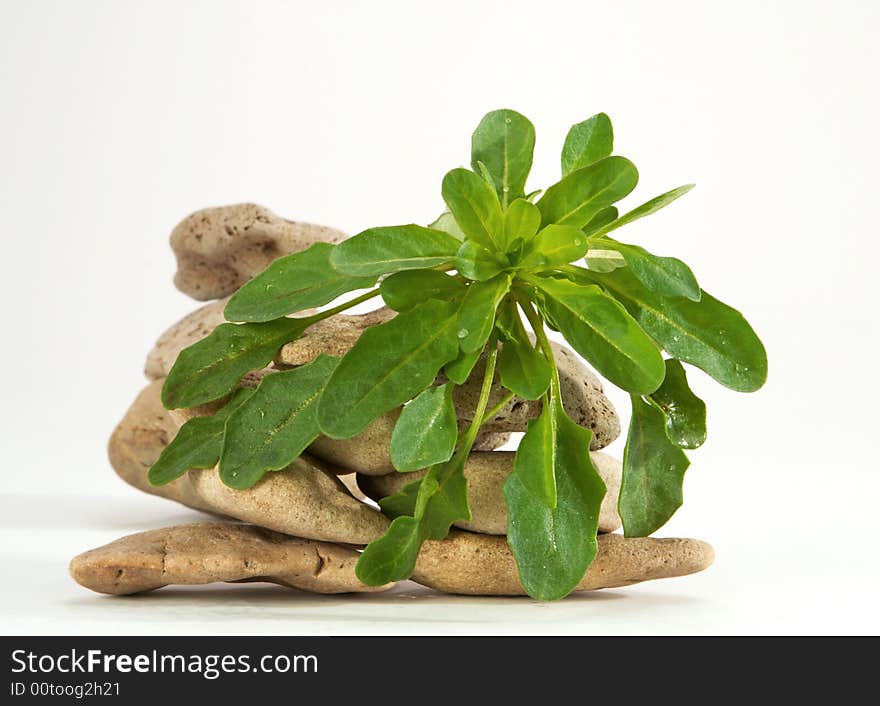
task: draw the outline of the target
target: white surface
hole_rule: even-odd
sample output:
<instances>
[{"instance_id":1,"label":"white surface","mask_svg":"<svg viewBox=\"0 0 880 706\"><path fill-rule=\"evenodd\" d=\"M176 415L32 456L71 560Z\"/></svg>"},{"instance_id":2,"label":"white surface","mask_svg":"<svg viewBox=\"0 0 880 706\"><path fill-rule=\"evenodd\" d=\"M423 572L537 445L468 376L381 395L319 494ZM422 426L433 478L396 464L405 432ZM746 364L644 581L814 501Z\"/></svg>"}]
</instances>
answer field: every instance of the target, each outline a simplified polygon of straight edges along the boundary
<instances>
[{"instance_id":1,"label":"white surface","mask_svg":"<svg viewBox=\"0 0 880 706\"><path fill-rule=\"evenodd\" d=\"M4 382L0 421L3 458L0 623L3 632L374 633L878 632L877 514L877 234L876 215L878 11L875 3L740 2L725 12L708 3L445 2L432 8L412 3L0 2L0 195L5 265L0 283ZM615 120L617 151L634 159L643 175L632 205L688 180L699 187L668 211L629 227L628 238L687 260L712 293L742 309L768 344L771 380L757 395L737 395L694 373L693 382L710 406L710 440L692 459L684 508L661 533L705 537L718 549L717 565L702 575L542 605L522 600L421 597L316 598L256 587L171 591L125 601L94 597L69 581L64 568L71 555L124 534L193 517L186 510L137 494L116 480L104 457L105 439L140 386L143 356L160 331L195 306L170 285L174 264L165 238L179 218L204 206L254 199L284 216L334 225L353 232L372 225L431 220L440 209L439 182L445 170L468 161L469 134L484 112L505 105L529 115L539 131L532 185L547 186L558 174L558 151L568 125L603 109ZM611 391L623 411L626 398Z\"/></svg>"}]
</instances>

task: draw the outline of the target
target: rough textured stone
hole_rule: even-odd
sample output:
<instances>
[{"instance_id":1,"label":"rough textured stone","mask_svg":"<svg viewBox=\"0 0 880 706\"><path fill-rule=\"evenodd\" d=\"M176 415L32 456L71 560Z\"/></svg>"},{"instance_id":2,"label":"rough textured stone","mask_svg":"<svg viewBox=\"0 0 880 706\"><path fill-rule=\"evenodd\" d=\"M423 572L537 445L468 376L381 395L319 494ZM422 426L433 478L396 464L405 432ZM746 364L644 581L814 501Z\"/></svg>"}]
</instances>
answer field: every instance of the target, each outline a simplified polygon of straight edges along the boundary
<instances>
[{"instance_id":1,"label":"rough textured stone","mask_svg":"<svg viewBox=\"0 0 880 706\"><path fill-rule=\"evenodd\" d=\"M140 394L112 435L108 450L111 463L119 476L128 483L148 493L171 499L193 508L225 515L291 535L313 539L363 545L382 535L388 526L388 520L376 510L352 497L335 475L305 454L284 470L268 473L252 489L236 490L223 484L216 469L190 471L172 483L156 487L149 484L146 472L176 433L178 426L162 407L159 396L162 380L152 383Z\"/></svg>"},{"instance_id":2,"label":"rough textured stone","mask_svg":"<svg viewBox=\"0 0 880 706\"><path fill-rule=\"evenodd\" d=\"M281 218L262 206L246 203L201 210L189 215L174 228L170 238L171 246L177 258L178 268L174 281L179 290L198 300L204 301L228 296L278 257L303 250L317 242L337 243L346 237L344 233L328 227L291 221Z\"/></svg>"},{"instance_id":3,"label":"rough textured stone","mask_svg":"<svg viewBox=\"0 0 880 706\"><path fill-rule=\"evenodd\" d=\"M554 342L553 347L559 371L562 394L566 411L579 424L593 431L592 450L604 448L620 435L620 421L609 399L605 396L601 382L570 349ZM364 315L338 315L312 326L300 339L284 346L274 361L279 368L301 365L310 361L320 352L342 356L351 348L366 328L389 320L395 313L384 307ZM484 432L505 433L525 430L529 420L539 416L543 403L514 398L501 409L494 419L484 426ZM475 367L475 372L466 384L455 388L455 401L460 423L465 426L470 420L479 395L480 376L485 364L481 359ZM490 408L500 401L507 392L497 383L493 386L489 404ZM447 381L442 374L438 376L438 383ZM486 449L490 442L481 445L481 449ZM316 452L321 454L326 444Z\"/></svg>"},{"instance_id":4,"label":"rough textured stone","mask_svg":"<svg viewBox=\"0 0 880 706\"><path fill-rule=\"evenodd\" d=\"M507 532L507 510L502 488L513 467L514 451L493 451L488 452L472 452L466 463L464 472L467 482L471 520L456 522L456 526L470 531L504 536ZM619 461L601 452L593 452L590 457L599 474L605 482L608 490L600 508L599 531L604 533L616 531L622 525L617 510L617 502L621 480L621 465ZM412 473L398 473L381 476L358 475L357 482L364 494L375 500L400 491L406 484L424 477L426 470Z\"/></svg>"},{"instance_id":5,"label":"rough textured stone","mask_svg":"<svg viewBox=\"0 0 880 706\"><path fill-rule=\"evenodd\" d=\"M601 382L571 350L553 341L552 345L559 372L561 390L564 406L569 416L577 423L593 432L590 450L599 450L614 441L620 435L620 420L610 400L605 396ZM542 408L542 402L526 400L515 397L502 408L495 417L483 427L487 431L504 432L525 431L528 421L538 416ZM455 388L454 397L460 422L469 422L479 396L479 383L485 362L481 360L476 363L473 374L466 384ZM496 382L492 388L488 405L490 409L508 393ZM441 374L439 381L446 381Z\"/></svg>"},{"instance_id":6,"label":"rough textured stone","mask_svg":"<svg viewBox=\"0 0 880 706\"><path fill-rule=\"evenodd\" d=\"M223 310L229 298L224 298L200 307L183 318L161 334L146 360L144 371L147 378L153 380L166 377L181 350L193 344L207 336L219 325L225 321Z\"/></svg>"},{"instance_id":7,"label":"rough textured stone","mask_svg":"<svg viewBox=\"0 0 880 706\"><path fill-rule=\"evenodd\" d=\"M383 323L393 318L395 312L387 307L383 307L361 315L338 314L318 322L308 328L300 338L283 346L276 357L275 362L279 368L296 367L310 362L321 353L338 356L344 355L354 344L367 328Z\"/></svg>"},{"instance_id":8,"label":"rough textured stone","mask_svg":"<svg viewBox=\"0 0 880 706\"><path fill-rule=\"evenodd\" d=\"M77 556L70 562L70 573L77 583L94 591L117 595L143 592L174 584L197 585L218 582L269 582L316 593L340 593L384 590L391 586L368 587L356 578L354 568L359 555L354 549L292 537L254 526L225 523L202 523L166 528L130 535Z\"/></svg>"},{"instance_id":9,"label":"rough textured stone","mask_svg":"<svg viewBox=\"0 0 880 706\"><path fill-rule=\"evenodd\" d=\"M525 595L519 581L514 558L505 537L454 530L445 540L425 542L418 558L413 576L414 581L447 593L479 595ZM575 590L582 591L625 586L649 580L681 576L698 572L710 566L714 558L714 551L708 543L694 539L666 538L627 538L617 534L599 535L599 552Z\"/></svg>"}]
</instances>

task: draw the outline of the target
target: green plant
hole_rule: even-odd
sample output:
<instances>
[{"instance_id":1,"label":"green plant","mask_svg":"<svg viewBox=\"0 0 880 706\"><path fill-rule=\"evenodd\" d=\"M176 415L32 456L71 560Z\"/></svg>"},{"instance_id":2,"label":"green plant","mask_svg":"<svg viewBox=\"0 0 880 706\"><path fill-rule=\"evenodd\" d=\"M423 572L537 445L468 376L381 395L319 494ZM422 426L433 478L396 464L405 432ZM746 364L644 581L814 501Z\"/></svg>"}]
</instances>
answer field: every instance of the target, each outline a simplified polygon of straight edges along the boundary
<instances>
[{"instance_id":1,"label":"green plant","mask_svg":"<svg viewBox=\"0 0 880 706\"><path fill-rule=\"evenodd\" d=\"M250 488L265 472L286 467L320 434L339 439L355 436L379 415L405 404L391 440L391 458L400 473L428 468L423 478L379 503L393 520L387 534L364 549L356 571L367 585L408 578L423 540L444 538L454 522L470 518L463 467L480 428L499 409L486 410L495 373L511 396L543 400L543 412L528 425L504 489L509 515L508 537L525 590L538 599L562 598L576 586L596 554L598 513L605 488L588 457L591 432L570 420L562 406L559 379L545 325L557 331L610 382L631 394L632 417L626 445L619 507L627 536L645 536L660 528L680 506L682 479L689 462L683 450L695 448L705 440L705 405L690 391L682 362L699 367L727 387L743 392L757 390L766 379L766 351L741 314L702 291L687 264L611 238L614 231L671 203L692 187L678 187L620 216L615 205L635 188L639 174L630 160L612 154L612 125L604 113L571 127L562 150L562 179L543 192L525 193L536 134L530 121L510 109L488 113L473 134L471 170L455 168L442 179L442 196L449 210L428 227L411 225L371 228L336 246L321 243L277 260L234 295L224 310L229 322L180 354L163 387L163 402L167 408L191 407L223 398L230 400L214 416L189 420L150 471L151 483L167 483L192 468L218 467L223 481L234 488ZM398 315L366 331L342 359L322 355L308 365L266 376L255 391L235 390L243 374L267 366L283 344L299 337L312 323L379 295ZM460 435L451 390L468 379L483 355L481 393L470 425ZM375 286L379 286L345 303L307 318L284 318L303 309L327 305L344 293ZM434 386L441 369L449 382Z\"/></svg>"}]
</instances>

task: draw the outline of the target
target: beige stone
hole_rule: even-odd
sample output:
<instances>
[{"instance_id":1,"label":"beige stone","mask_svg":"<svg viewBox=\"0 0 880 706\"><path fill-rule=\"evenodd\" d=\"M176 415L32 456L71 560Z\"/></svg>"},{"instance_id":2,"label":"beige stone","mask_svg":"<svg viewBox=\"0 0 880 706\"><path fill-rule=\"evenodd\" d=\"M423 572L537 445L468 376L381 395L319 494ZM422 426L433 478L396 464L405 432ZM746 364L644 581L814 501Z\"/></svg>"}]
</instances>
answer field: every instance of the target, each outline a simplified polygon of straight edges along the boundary
<instances>
[{"instance_id":1,"label":"beige stone","mask_svg":"<svg viewBox=\"0 0 880 706\"><path fill-rule=\"evenodd\" d=\"M559 373L562 398L567 413L575 422L593 432L590 450L599 450L614 441L620 435L620 421L612 404L604 393L602 383L572 351L563 345L553 342L552 345ZM528 421L538 416L542 408L542 402L526 400L514 397L483 428L487 431L504 432L525 431ZM455 388L454 396L460 422L470 422L480 391L479 382L485 361L479 360L468 383ZM507 393L497 381L492 388L488 405L490 409L502 400Z\"/></svg>"},{"instance_id":2,"label":"beige stone","mask_svg":"<svg viewBox=\"0 0 880 706\"><path fill-rule=\"evenodd\" d=\"M468 489L468 500L472 516L470 521L457 521L456 526L470 531L504 536L507 532L507 510L502 488L513 467L514 451L493 451L488 452L472 452L467 460L464 471ZM617 502L621 480L621 465L619 461L601 452L592 452L591 459L608 490L600 508L599 531L604 533L616 531L622 525L617 510ZM364 494L377 501L384 497L400 491L407 484L423 477L426 471L410 473L397 473L380 476L358 475L357 482Z\"/></svg>"},{"instance_id":3,"label":"beige stone","mask_svg":"<svg viewBox=\"0 0 880 706\"><path fill-rule=\"evenodd\" d=\"M413 578L416 582L447 593L478 595L524 595L525 591L520 584L514 558L505 537L454 530L445 540L425 542L418 558ZM714 551L708 543L694 539L670 538L626 538L618 534L605 534L598 537L598 554L575 590L584 591L625 586L649 580L681 576L698 572L710 566L714 559Z\"/></svg>"},{"instance_id":4,"label":"beige stone","mask_svg":"<svg viewBox=\"0 0 880 706\"><path fill-rule=\"evenodd\" d=\"M216 469L190 471L168 485L152 486L147 479L147 471L177 432L177 425L162 406L159 397L162 380L152 383L140 394L112 435L108 450L111 463L119 476L128 483L148 493L171 499L196 509L225 515L291 535L312 539L363 545L382 535L388 526L388 520L376 510L352 497L335 475L309 456L303 455L284 470L267 473L253 488L238 491L223 484Z\"/></svg>"},{"instance_id":5,"label":"beige stone","mask_svg":"<svg viewBox=\"0 0 880 706\"><path fill-rule=\"evenodd\" d=\"M183 318L161 334L146 360L144 371L147 378L153 380L166 377L181 350L197 342L207 336L219 325L225 321L223 312L228 298L223 298L200 307Z\"/></svg>"},{"instance_id":6,"label":"beige stone","mask_svg":"<svg viewBox=\"0 0 880 706\"><path fill-rule=\"evenodd\" d=\"M383 323L393 318L396 312L386 307L382 307L367 313L358 315L338 314L318 322L308 328L300 338L283 346L276 357L275 362L279 368L296 367L310 362L321 353L330 355L341 356L348 352L364 331L369 327Z\"/></svg>"},{"instance_id":7,"label":"beige stone","mask_svg":"<svg viewBox=\"0 0 880 706\"><path fill-rule=\"evenodd\" d=\"M372 587L361 584L354 572L359 553L350 548L292 537L254 526L228 523L201 523L166 528L130 535L77 556L70 562L70 574L78 584L97 592L118 595L149 591L168 585L198 585L219 582L268 582L317 593L340 593L385 590L391 586Z\"/></svg>"},{"instance_id":8,"label":"beige stone","mask_svg":"<svg viewBox=\"0 0 880 706\"><path fill-rule=\"evenodd\" d=\"M171 246L177 258L178 268L174 281L179 290L198 300L204 301L228 296L278 257L303 250L317 242L337 243L346 237L344 233L328 227L292 221L281 218L262 206L247 203L200 210L188 216L175 227L170 238Z\"/></svg>"}]
</instances>

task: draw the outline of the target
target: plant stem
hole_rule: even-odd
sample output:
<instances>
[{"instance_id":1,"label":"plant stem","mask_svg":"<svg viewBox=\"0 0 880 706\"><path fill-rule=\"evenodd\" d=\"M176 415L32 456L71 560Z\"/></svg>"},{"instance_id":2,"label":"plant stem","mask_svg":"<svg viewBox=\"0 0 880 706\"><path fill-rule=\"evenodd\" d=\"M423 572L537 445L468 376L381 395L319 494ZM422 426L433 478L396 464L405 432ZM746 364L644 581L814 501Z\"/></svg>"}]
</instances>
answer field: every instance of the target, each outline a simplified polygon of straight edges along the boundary
<instances>
[{"instance_id":1,"label":"plant stem","mask_svg":"<svg viewBox=\"0 0 880 706\"><path fill-rule=\"evenodd\" d=\"M494 419L503 407L511 401L515 397L515 393L509 391L496 405L486 412L480 424L483 425Z\"/></svg>"},{"instance_id":2,"label":"plant stem","mask_svg":"<svg viewBox=\"0 0 880 706\"><path fill-rule=\"evenodd\" d=\"M479 397L472 421L465 434L463 441L456 452L452 463L461 462L469 454L480 428L485 420L485 415L491 391L498 354L498 348L494 333L489 341L484 376Z\"/></svg>"},{"instance_id":3,"label":"plant stem","mask_svg":"<svg viewBox=\"0 0 880 706\"><path fill-rule=\"evenodd\" d=\"M348 309L377 296L381 293L378 287L348 301L332 308L309 317L314 322L320 321Z\"/></svg>"},{"instance_id":4,"label":"plant stem","mask_svg":"<svg viewBox=\"0 0 880 706\"><path fill-rule=\"evenodd\" d=\"M525 314L528 321L534 332L540 348L551 367L552 372L551 381L551 402L555 400L561 403L561 390L558 371L550 342L545 332L543 319L540 315L532 306L531 301L517 295L516 299L518 304Z\"/></svg>"}]
</instances>

